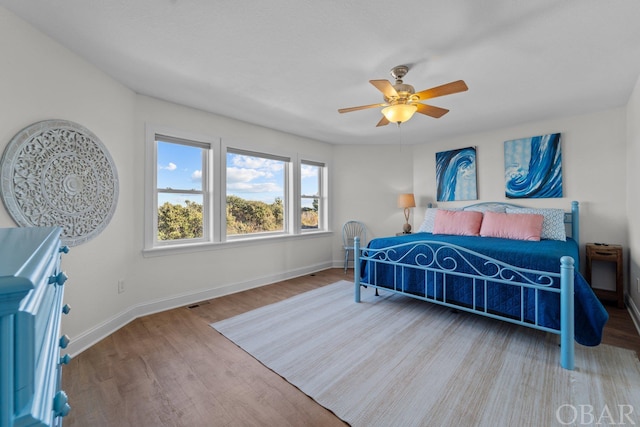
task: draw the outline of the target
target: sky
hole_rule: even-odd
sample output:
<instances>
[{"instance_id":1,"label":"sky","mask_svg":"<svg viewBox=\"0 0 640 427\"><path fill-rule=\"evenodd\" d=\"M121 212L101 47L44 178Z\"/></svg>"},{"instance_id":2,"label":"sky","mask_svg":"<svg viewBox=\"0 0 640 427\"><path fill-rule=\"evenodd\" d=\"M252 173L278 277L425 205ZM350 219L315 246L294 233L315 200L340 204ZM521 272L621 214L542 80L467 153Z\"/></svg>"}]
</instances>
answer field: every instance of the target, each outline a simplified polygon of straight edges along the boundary
<instances>
[{"instance_id":1,"label":"sky","mask_svg":"<svg viewBox=\"0 0 640 427\"><path fill-rule=\"evenodd\" d=\"M256 200L271 204L279 197L284 200L284 174L285 162L271 159L228 153L227 158L227 195L234 195L247 200ZM157 151L158 173L157 181L158 188L168 188L186 190L202 190L202 149L185 145L159 142ZM302 165L302 194L318 194L318 182L317 167ZM202 203L201 197L191 194L159 194L159 206L167 201L177 204L183 203L185 199Z\"/></svg>"}]
</instances>

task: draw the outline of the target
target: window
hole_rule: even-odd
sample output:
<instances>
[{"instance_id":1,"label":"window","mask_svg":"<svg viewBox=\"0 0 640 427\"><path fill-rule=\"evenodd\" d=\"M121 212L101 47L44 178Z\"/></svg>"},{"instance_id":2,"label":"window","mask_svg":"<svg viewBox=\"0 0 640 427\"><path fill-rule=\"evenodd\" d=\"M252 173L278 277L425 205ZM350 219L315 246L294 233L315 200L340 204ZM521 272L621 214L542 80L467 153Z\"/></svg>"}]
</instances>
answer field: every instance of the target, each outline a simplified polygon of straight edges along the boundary
<instances>
[{"instance_id":1,"label":"window","mask_svg":"<svg viewBox=\"0 0 640 427\"><path fill-rule=\"evenodd\" d=\"M145 254L178 253L185 250L206 250L213 246L249 244L265 238L288 238L310 233L328 230L327 164L313 160L301 160L297 152L263 152L246 148L247 144L230 146L221 140L160 127L147 125L146 138L145 203Z\"/></svg>"},{"instance_id":2,"label":"window","mask_svg":"<svg viewBox=\"0 0 640 427\"><path fill-rule=\"evenodd\" d=\"M208 239L209 233L209 195L206 177L208 176L210 145L161 135L155 135L156 165L156 186L155 199L157 208L155 226L155 239L158 244L170 242L203 241Z\"/></svg>"},{"instance_id":3,"label":"window","mask_svg":"<svg viewBox=\"0 0 640 427\"><path fill-rule=\"evenodd\" d=\"M324 164L307 161L302 160L300 166L300 225L302 230L317 230L322 228L323 221L322 198L322 173L324 168Z\"/></svg>"},{"instance_id":4,"label":"window","mask_svg":"<svg viewBox=\"0 0 640 427\"><path fill-rule=\"evenodd\" d=\"M287 213L288 199L286 190L288 179L289 158L238 150L229 148L226 157L226 226L227 237L248 234L284 232L288 229L287 224Z\"/></svg>"}]
</instances>

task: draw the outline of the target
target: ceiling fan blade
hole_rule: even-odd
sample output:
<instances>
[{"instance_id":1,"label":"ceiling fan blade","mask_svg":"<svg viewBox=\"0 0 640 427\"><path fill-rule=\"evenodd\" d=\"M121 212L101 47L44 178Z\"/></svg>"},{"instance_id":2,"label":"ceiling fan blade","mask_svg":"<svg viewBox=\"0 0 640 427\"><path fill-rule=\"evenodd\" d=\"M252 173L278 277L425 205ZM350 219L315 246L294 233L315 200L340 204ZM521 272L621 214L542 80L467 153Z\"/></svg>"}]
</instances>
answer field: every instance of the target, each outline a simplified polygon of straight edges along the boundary
<instances>
[{"instance_id":1,"label":"ceiling fan blade","mask_svg":"<svg viewBox=\"0 0 640 427\"><path fill-rule=\"evenodd\" d=\"M375 86L378 90L382 92L386 98L398 97L398 93L392 85L388 80L370 80L370 83Z\"/></svg>"},{"instance_id":2,"label":"ceiling fan blade","mask_svg":"<svg viewBox=\"0 0 640 427\"><path fill-rule=\"evenodd\" d=\"M423 114L427 115L434 118L439 118L450 111L447 109L419 103L416 103L417 108L417 112Z\"/></svg>"},{"instance_id":3,"label":"ceiling fan blade","mask_svg":"<svg viewBox=\"0 0 640 427\"><path fill-rule=\"evenodd\" d=\"M376 127L384 126L389 124L390 123L388 119L384 116L383 116L381 120L377 123Z\"/></svg>"},{"instance_id":4,"label":"ceiling fan blade","mask_svg":"<svg viewBox=\"0 0 640 427\"><path fill-rule=\"evenodd\" d=\"M344 108L338 110L339 113L343 113L355 111L372 108L387 106L387 104L385 103L379 103L377 104L373 104L361 106L356 107Z\"/></svg>"},{"instance_id":5,"label":"ceiling fan blade","mask_svg":"<svg viewBox=\"0 0 640 427\"><path fill-rule=\"evenodd\" d=\"M424 90L415 94L417 96L422 100L448 95L468 90L467 86L463 80L459 80L450 83Z\"/></svg>"}]
</instances>

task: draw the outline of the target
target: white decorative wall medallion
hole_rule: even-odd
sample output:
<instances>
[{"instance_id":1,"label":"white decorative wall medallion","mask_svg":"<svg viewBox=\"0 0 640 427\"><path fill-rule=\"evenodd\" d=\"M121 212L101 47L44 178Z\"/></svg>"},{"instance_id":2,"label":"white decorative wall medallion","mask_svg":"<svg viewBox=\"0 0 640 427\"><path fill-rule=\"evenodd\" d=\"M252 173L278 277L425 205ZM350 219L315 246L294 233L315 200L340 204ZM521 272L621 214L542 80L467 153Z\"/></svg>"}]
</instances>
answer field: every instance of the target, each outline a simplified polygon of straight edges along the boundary
<instances>
[{"instance_id":1,"label":"white decorative wall medallion","mask_svg":"<svg viewBox=\"0 0 640 427\"><path fill-rule=\"evenodd\" d=\"M19 226L62 226L62 243L72 246L83 243L98 235L109 223L115 211L119 189L118 177L115 164L103 144L91 131L76 123L62 120L48 120L32 124L15 135L7 146L0 162L2 199L9 213Z\"/></svg>"}]
</instances>

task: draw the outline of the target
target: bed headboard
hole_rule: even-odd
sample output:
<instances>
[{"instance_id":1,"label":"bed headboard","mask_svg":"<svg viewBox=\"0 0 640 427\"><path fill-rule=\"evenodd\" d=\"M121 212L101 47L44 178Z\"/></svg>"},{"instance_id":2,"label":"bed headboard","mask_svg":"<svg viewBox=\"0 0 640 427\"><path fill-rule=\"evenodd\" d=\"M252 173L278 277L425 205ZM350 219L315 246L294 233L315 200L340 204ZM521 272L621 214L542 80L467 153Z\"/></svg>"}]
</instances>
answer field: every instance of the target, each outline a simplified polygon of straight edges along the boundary
<instances>
[{"instance_id":1,"label":"bed headboard","mask_svg":"<svg viewBox=\"0 0 640 427\"><path fill-rule=\"evenodd\" d=\"M579 202L575 201L571 201L571 210L564 212L564 221L565 225L568 225L568 231L567 235L577 242L579 248ZM505 202L482 202L464 206L459 209L466 210L478 210L483 211L488 210L492 210L496 211L502 208L510 207L519 208L531 208L531 207ZM429 207L435 207L430 204Z\"/></svg>"}]
</instances>

